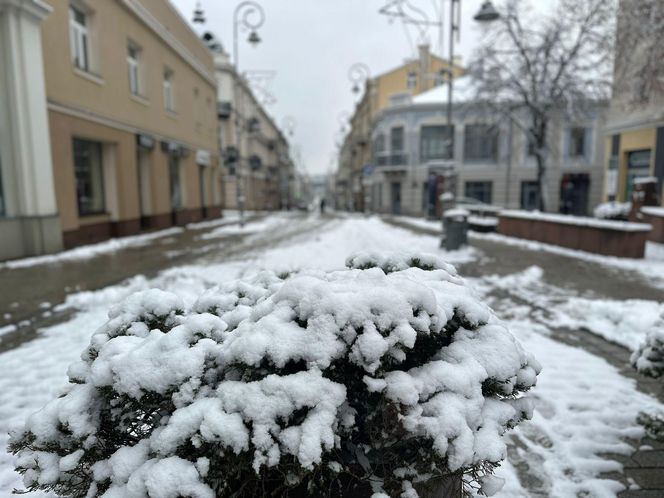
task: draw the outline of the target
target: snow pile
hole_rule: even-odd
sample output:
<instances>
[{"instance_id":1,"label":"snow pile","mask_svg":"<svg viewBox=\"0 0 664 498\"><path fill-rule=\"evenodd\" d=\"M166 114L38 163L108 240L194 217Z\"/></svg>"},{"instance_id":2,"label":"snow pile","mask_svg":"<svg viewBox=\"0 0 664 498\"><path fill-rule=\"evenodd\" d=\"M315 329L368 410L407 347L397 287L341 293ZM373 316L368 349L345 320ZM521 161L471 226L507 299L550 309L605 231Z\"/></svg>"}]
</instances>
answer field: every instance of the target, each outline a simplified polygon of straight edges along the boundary
<instances>
[{"instance_id":1,"label":"snow pile","mask_svg":"<svg viewBox=\"0 0 664 498\"><path fill-rule=\"evenodd\" d=\"M24 428L12 435L10 446L29 490L49 490L66 496L226 496L238 491L240 496L280 495L296 489L318 497L343 489L363 496L367 490L416 497L417 483L464 471L496 492L498 480L483 477L507 455L503 433L532 415L531 401L521 395L535 384L540 367L455 272L454 268L432 255L385 256L361 253L348 259L348 269L334 272L310 271L288 275L263 272L250 279L226 283L203 294L189 310L176 295L154 289L133 294L109 312L109 321L94 334L80 361L70 366L67 392L28 418Z\"/></svg>"},{"instance_id":2,"label":"snow pile","mask_svg":"<svg viewBox=\"0 0 664 498\"><path fill-rule=\"evenodd\" d=\"M593 213L595 218L611 220L627 220L629 214L632 206L631 202L622 203L614 202L605 202L596 206Z\"/></svg>"}]
</instances>

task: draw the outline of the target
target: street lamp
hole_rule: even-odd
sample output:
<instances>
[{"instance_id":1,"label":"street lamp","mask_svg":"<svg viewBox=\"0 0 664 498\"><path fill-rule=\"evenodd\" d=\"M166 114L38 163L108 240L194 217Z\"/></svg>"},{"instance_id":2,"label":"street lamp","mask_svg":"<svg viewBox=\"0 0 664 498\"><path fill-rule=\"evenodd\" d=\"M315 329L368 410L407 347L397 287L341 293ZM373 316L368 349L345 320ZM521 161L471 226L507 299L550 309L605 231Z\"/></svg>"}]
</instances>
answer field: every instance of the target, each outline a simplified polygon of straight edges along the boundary
<instances>
[{"instance_id":1,"label":"street lamp","mask_svg":"<svg viewBox=\"0 0 664 498\"><path fill-rule=\"evenodd\" d=\"M490 0L483 3L478 13L474 16L474 20L480 22L489 22L497 20L500 16L499 12L495 8Z\"/></svg>"},{"instance_id":2,"label":"street lamp","mask_svg":"<svg viewBox=\"0 0 664 498\"><path fill-rule=\"evenodd\" d=\"M265 20L265 14L261 6L256 2L252 0L247 0L238 4L234 12L233 39L234 48L233 61L235 65L236 75L234 82L234 93L236 105L234 126L235 124L236 144L238 152L236 172L236 191L237 203L240 214L240 227L244 226L244 210L245 206L244 189L243 181L244 181L242 157L241 137L243 125L242 124L241 107L240 102L241 98L240 83L239 48L239 28L242 27L251 31L247 41L254 47L261 41L257 31L263 24Z\"/></svg>"},{"instance_id":3,"label":"street lamp","mask_svg":"<svg viewBox=\"0 0 664 498\"><path fill-rule=\"evenodd\" d=\"M365 81L369 79L370 75L370 69L366 64L362 63L354 63L349 69L348 75L351 82L353 84L352 89L353 93L357 94L361 91L360 84Z\"/></svg>"},{"instance_id":4,"label":"street lamp","mask_svg":"<svg viewBox=\"0 0 664 498\"><path fill-rule=\"evenodd\" d=\"M196 5L193 15L192 23L197 23L204 24L206 21L205 15L200 2L197 2Z\"/></svg>"}]
</instances>

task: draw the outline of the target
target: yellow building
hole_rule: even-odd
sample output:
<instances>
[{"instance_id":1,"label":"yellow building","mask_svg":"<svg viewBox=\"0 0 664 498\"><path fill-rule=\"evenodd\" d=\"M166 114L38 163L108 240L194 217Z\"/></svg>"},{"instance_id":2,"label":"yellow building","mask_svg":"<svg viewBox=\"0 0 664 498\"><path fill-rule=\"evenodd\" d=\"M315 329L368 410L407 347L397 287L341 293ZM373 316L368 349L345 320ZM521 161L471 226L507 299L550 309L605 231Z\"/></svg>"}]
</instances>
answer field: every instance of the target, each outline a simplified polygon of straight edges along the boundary
<instances>
[{"instance_id":1,"label":"yellow building","mask_svg":"<svg viewBox=\"0 0 664 498\"><path fill-rule=\"evenodd\" d=\"M432 53L428 45L420 45L418 52L418 57L407 61L393 69L367 80L364 93L357 105L350 120L350 131L346 137L342 148L345 161L338 163L339 177L345 180L337 182L337 198L352 198L347 208L362 211L366 202L362 181L364 167L370 164L372 155L373 145L371 138L372 125L376 116L385 108L402 103L409 102L412 97L428 91L445 83L450 73L456 78L465 72L460 65L454 64Z\"/></svg>"},{"instance_id":2,"label":"yellow building","mask_svg":"<svg viewBox=\"0 0 664 498\"><path fill-rule=\"evenodd\" d=\"M0 250L0 258L46 252L123 235L220 216L222 199L216 108L216 85L212 54L167 0L28 0L21 2L0 0L0 39L7 40L0 56L0 66L9 68L8 85L0 87L0 108L8 88L18 88L21 78L29 82L23 107L9 108L8 115L16 119L28 113L31 118L23 128L4 123L17 139L40 142L41 158L29 157L12 144L0 143L4 213L6 219L25 220L12 226L16 233L36 232L28 220L35 214L24 208L32 195L28 186L25 196L14 195L16 186L39 182L46 198L56 199L43 209L45 222L35 229L49 235L40 244L33 242ZM27 61L31 65L30 76L20 72ZM61 230L60 243L54 234ZM18 32L12 23L21 25Z\"/></svg>"},{"instance_id":3,"label":"yellow building","mask_svg":"<svg viewBox=\"0 0 664 498\"><path fill-rule=\"evenodd\" d=\"M621 0L619 6L613 93L606 128L606 151L608 159L606 166L604 196L606 200L630 201L635 179L649 177L656 178L661 198L661 189L664 178L664 87L661 83L664 66L662 55L661 38L656 29L650 29L649 25L658 22L664 12L664 7L660 0ZM635 25L644 29L634 30ZM643 33L651 33L650 37Z\"/></svg>"}]
</instances>

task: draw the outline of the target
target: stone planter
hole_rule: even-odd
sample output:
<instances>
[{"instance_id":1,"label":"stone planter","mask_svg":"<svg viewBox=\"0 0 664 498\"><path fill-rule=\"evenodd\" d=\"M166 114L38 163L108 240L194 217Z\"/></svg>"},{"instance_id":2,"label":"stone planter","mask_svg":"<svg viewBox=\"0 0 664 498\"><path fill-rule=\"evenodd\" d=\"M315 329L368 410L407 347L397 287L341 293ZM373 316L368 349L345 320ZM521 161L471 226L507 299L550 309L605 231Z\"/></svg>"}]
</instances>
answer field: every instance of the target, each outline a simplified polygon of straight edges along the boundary
<instances>
[{"instance_id":1,"label":"stone planter","mask_svg":"<svg viewBox=\"0 0 664 498\"><path fill-rule=\"evenodd\" d=\"M602 220L581 217L520 211L504 211L499 214L498 233L505 235L588 252L611 256L634 258L643 258L645 253L645 243L652 228L650 224Z\"/></svg>"}]
</instances>

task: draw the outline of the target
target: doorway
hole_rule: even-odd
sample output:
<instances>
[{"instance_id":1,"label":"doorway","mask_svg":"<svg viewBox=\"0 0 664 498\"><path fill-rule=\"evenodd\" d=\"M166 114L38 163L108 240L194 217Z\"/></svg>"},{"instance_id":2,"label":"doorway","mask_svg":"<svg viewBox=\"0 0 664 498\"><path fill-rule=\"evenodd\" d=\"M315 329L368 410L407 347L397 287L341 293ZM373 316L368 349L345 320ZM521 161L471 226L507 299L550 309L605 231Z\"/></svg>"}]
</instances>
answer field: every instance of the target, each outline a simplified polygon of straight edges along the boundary
<instances>
[{"instance_id":1,"label":"doorway","mask_svg":"<svg viewBox=\"0 0 664 498\"><path fill-rule=\"evenodd\" d=\"M401 182L391 182L391 213L396 215L401 214Z\"/></svg>"},{"instance_id":2,"label":"doorway","mask_svg":"<svg viewBox=\"0 0 664 498\"><path fill-rule=\"evenodd\" d=\"M579 216L586 216L588 213L588 208L590 184L590 179L589 174L564 174L561 180L560 189L560 201L559 210L561 213Z\"/></svg>"}]
</instances>

